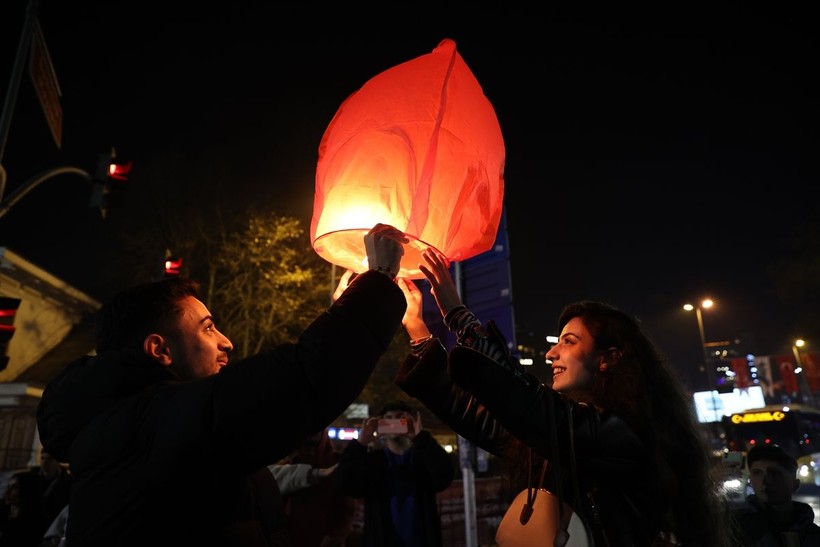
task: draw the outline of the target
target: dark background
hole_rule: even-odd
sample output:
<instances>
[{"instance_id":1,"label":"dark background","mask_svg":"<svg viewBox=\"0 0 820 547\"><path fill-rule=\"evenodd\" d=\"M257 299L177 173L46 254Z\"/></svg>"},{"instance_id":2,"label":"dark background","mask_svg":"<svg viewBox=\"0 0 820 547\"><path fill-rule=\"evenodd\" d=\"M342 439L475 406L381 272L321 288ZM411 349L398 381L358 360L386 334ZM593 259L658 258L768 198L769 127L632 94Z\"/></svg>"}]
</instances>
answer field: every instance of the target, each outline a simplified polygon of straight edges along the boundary
<instances>
[{"instance_id":1,"label":"dark background","mask_svg":"<svg viewBox=\"0 0 820 547\"><path fill-rule=\"evenodd\" d=\"M310 220L318 143L340 103L376 73L431 51L442 38L452 38L496 110L506 144L505 203L511 260L513 302L519 340L539 340L553 332L561 306L581 298L605 299L640 317L684 375L694 374L702 359L695 316L682 311L682 304L710 296L718 305L704 314L707 341L740 339L747 350L764 355L789 352L792 339L800 335L819 345L816 262L818 143L818 43L809 13L768 5L761 9L733 3L712 3L707 10L628 10L559 12L555 10L404 5L354 7L237 2L211 7L152 2L77 3L42 0L39 17L61 88L64 119L62 150L55 148L27 74L21 87L2 163L8 173L7 195L31 176L53 166L72 165L92 171L99 153L113 145L138 168L161 157L179 170L228 172L236 194L252 200L273 199L278 211ZM118 260L109 222L88 206L88 184L76 177L60 176L43 184L0 219L0 243L100 300L116 289L102 273ZM6 91L27 2L6 0L0 8L0 90ZM225 199L203 184L201 199Z\"/></svg>"}]
</instances>

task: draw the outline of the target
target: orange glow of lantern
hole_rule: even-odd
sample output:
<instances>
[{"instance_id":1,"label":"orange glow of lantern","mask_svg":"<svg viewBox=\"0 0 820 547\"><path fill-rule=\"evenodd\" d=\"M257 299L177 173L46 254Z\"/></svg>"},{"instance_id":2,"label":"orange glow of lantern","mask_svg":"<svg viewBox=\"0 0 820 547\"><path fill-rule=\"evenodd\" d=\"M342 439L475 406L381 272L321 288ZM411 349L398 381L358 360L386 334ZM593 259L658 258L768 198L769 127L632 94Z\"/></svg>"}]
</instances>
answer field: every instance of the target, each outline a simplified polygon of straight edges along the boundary
<instances>
[{"instance_id":1,"label":"orange glow of lantern","mask_svg":"<svg viewBox=\"0 0 820 547\"><path fill-rule=\"evenodd\" d=\"M417 279L424 278L418 267L421 251L432 246L451 261L461 261L489 250L495 242L503 205L505 147L495 111L451 39L443 39L432 52L393 67L373 77L343 102L323 135L320 145L310 235L314 250L327 261L360 273L368 268L362 236L377 223L390 224L409 235L398 276Z\"/></svg>"}]
</instances>

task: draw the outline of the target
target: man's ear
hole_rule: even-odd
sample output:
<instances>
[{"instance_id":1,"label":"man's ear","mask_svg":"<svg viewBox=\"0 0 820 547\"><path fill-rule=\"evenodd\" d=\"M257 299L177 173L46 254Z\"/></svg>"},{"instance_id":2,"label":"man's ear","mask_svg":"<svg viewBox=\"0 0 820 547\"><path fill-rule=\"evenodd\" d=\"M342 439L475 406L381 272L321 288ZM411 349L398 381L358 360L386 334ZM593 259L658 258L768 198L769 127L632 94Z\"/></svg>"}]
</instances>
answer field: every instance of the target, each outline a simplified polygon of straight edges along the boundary
<instances>
[{"instance_id":1,"label":"man's ear","mask_svg":"<svg viewBox=\"0 0 820 547\"><path fill-rule=\"evenodd\" d=\"M599 370L602 372L606 371L608 368L616 365L620 359L622 355L621 351L615 347L612 347L602 352L601 358L599 364Z\"/></svg>"},{"instance_id":2,"label":"man's ear","mask_svg":"<svg viewBox=\"0 0 820 547\"><path fill-rule=\"evenodd\" d=\"M164 366L170 366L172 363L171 352L164 338L158 334L149 334L144 341L143 347L144 353L159 363Z\"/></svg>"}]
</instances>

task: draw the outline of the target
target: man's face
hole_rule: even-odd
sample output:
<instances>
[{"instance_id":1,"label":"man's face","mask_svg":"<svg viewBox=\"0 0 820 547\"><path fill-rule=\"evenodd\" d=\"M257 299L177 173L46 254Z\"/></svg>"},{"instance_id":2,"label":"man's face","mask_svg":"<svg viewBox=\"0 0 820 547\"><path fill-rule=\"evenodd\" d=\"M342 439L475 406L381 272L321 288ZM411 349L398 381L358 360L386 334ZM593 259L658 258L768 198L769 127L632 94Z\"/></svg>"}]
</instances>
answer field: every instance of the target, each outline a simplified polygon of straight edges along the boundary
<instances>
[{"instance_id":1,"label":"man's face","mask_svg":"<svg viewBox=\"0 0 820 547\"><path fill-rule=\"evenodd\" d=\"M41 461L40 470L41 474L48 478L52 478L60 474L61 468L60 463L46 452L41 452Z\"/></svg>"},{"instance_id":2,"label":"man's face","mask_svg":"<svg viewBox=\"0 0 820 547\"><path fill-rule=\"evenodd\" d=\"M233 347L229 339L217 329L210 313L205 305L193 296L188 296L179 303L183 313L178 320L176 331L167 337L167 344L170 352L171 360L170 368L183 379L189 380L207 377L215 374L228 363L228 353Z\"/></svg>"},{"instance_id":3,"label":"man's face","mask_svg":"<svg viewBox=\"0 0 820 547\"><path fill-rule=\"evenodd\" d=\"M21 499L20 486L17 477L12 477L8 481L4 498L7 505L11 505L19 507L21 504Z\"/></svg>"},{"instance_id":4,"label":"man's face","mask_svg":"<svg viewBox=\"0 0 820 547\"><path fill-rule=\"evenodd\" d=\"M800 484L794 475L771 460L757 460L750 467L750 481L753 489L759 500L765 504L780 505L791 501L792 494Z\"/></svg>"}]
</instances>

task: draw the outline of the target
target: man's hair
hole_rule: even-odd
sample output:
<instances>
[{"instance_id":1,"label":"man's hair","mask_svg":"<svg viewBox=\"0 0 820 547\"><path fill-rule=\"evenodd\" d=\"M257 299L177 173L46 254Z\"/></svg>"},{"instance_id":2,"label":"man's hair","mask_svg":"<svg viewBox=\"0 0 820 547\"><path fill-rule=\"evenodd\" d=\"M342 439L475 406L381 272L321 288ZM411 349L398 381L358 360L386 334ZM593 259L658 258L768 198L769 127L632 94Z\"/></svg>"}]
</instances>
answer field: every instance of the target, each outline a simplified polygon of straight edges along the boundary
<instances>
[{"instance_id":1,"label":"man's hair","mask_svg":"<svg viewBox=\"0 0 820 547\"><path fill-rule=\"evenodd\" d=\"M750 469L754 462L761 460L773 461L779 466L794 475L796 473L798 465L796 459L789 454L779 445L756 445L750 449L747 455L747 465Z\"/></svg>"},{"instance_id":2,"label":"man's hair","mask_svg":"<svg viewBox=\"0 0 820 547\"><path fill-rule=\"evenodd\" d=\"M197 297L199 286L197 282L181 277L174 277L155 282L145 283L123 290L101 307L97 314L94 334L97 353L128 348L141 350L143 342L149 334L170 328L173 319L183 314L178 302L189 296Z\"/></svg>"},{"instance_id":3,"label":"man's hair","mask_svg":"<svg viewBox=\"0 0 820 547\"><path fill-rule=\"evenodd\" d=\"M393 411L402 411L411 415L415 413L416 409L409 404L402 401L392 401L388 402L382 406L377 415L382 417L386 412Z\"/></svg>"}]
</instances>

